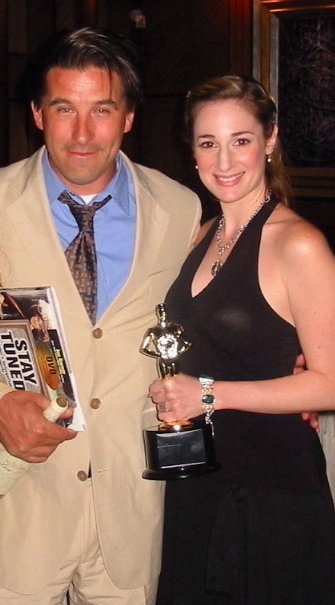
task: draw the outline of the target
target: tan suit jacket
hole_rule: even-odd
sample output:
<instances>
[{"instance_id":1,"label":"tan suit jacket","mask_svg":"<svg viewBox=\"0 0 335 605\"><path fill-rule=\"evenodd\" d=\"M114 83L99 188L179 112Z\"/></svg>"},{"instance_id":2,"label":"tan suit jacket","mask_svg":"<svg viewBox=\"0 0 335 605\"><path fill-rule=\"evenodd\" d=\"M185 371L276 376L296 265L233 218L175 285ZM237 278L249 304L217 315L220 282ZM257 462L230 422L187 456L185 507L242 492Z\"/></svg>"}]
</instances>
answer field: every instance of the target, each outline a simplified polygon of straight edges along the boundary
<instances>
[{"instance_id":1,"label":"tan suit jacket","mask_svg":"<svg viewBox=\"0 0 335 605\"><path fill-rule=\"evenodd\" d=\"M114 583L122 588L132 588L148 584L158 575L160 566L163 483L141 479L145 463L142 428L157 424L154 410L146 396L149 384L156 375L155 362L138 351L146 328L156 324L155 305L163 300L168 287L176 275L197 233L200 215L200 205L196 194L157 171L133 164L125 157L134 177L137 206L137 226L134 259L129 277L122 290L103 316L93 329L73 280L55 230L47 199L41 167L42 149L30 158L0 170L0 265L2 284L7 287L54 285L60 301L70 356L88 428L73 440L60 445L46 463L34 465L6 496L0 500L0 585L22 593L33 593L49 583L66 554L77 523L77 515L86 484L77 477L81 470L87 471L91 461L97 525L105 564ZM100 406L90 405L91 399L100 400ZM4 385L0 385L0 393L9 389Z\"/></svg>"}]
</instances>

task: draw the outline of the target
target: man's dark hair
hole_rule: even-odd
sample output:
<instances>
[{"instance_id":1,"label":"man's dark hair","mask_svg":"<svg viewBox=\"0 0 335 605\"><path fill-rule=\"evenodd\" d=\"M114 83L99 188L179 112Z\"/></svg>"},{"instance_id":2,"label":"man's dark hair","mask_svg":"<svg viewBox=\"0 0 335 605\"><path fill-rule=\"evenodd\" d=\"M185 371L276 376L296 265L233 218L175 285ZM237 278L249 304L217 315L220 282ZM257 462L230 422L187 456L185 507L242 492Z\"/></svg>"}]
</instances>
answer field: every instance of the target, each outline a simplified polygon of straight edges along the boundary
<instances>
[{"instance_id":1,"label":"man's dark hair","mask_svg":"<svg viewBox=\"0 0 335 605\"><path fill-rule=\"evenodd\" d=\"M124 37L104 29L93 27L84 27L73 31L66 30L59 32L40 47L28 63L25 81L25 96L39 108L45 91L46 76L50 69L56 67L81 70L92 66L106 69L109 73L116 72L119 76L123 85L125 101L128 110L133 111L141 98L142 94L136 50L133 44Z\"/></svg>"}]
</instances>

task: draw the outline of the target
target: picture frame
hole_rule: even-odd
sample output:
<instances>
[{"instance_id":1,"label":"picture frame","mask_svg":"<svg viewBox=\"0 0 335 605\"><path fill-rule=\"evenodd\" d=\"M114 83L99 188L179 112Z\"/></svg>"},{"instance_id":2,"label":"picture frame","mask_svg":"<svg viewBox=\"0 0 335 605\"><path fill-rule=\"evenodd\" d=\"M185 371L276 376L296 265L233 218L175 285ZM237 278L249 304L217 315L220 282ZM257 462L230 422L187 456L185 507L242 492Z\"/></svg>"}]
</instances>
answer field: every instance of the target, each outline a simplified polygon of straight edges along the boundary
<instances>
[{"instance_id":1,"label":"picture frame","mask_svg":"<svg viewBox=\"0 0 335 605\"><path fill-rule=\"evenodd\" d=\"M333 82L335 75L335 2L328 0L254 0L253 45L253 73L255 78L261 81L277 103L279 114L280 134L284 149L284 160L290 175L295 195L302 198L335 198L335 99Z\"/></svg>"}]
</instances>

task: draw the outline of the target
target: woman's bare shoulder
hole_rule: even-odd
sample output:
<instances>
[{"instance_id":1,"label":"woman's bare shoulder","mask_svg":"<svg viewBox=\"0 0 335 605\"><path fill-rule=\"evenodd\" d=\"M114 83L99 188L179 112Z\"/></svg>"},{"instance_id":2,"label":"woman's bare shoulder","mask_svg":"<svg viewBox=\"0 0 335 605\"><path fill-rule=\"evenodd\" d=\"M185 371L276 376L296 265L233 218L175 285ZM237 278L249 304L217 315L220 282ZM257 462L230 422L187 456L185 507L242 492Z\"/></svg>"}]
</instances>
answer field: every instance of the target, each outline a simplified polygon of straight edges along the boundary
<instances>
[{"instance_id":1,"label":"woman's bare shoulder","mask_svg":"<svg viewBox=\"0 0 335 605\"><path fill-rule=\"evenodd\" d=\"M319 228L311 223L291 209L279 204L271 216L268 224L277 240L278 244L289 253L304 252L309 253L315 248L324 247L330 250L326 237Z\"/></svg>"},{"instance_id":2,"label":"woman's bare shoulder","mask_svg":"<svg viewBox=\"0 0 335 605\"><path fill-rule=\"evenodd\" d=\"M273 214L269 223L272 228L275 241L280 248L281 252L288 261L297 259L297 254L300 259L317 255L325 255L334 256L330 248L325 236L319 228L301 216L291 209L281 205L279 205Z\"/></svg>"}]
</instances>

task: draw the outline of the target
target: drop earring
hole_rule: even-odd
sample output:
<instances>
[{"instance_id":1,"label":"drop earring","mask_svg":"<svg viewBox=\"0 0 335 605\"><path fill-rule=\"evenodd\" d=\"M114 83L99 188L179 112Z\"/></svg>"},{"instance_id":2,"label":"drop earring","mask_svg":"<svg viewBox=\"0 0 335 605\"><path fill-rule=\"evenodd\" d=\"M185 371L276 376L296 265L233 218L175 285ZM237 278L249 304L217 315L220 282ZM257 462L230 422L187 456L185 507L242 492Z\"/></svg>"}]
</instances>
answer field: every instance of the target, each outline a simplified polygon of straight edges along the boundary
<instances>
[{"instance_id":1,"label":"drop earring","mask_svg":"<svg viewBox=\"0 0 335 605\"><path fill-rule=\"evenodd\" d=\"M271 163L272 161L271 155L270 154L266 156L266 161L267 163Z\"/></svg>"},{"instance_id":2,"label":"drop earring","mask_svg":"<svg viewBox=\"0 0 335 605\"><path fill-rule=\"evenodd\" d=\"M197 171L198 169L198 165L196 163L195 168Z\"/></svg>"}]
</instances>

